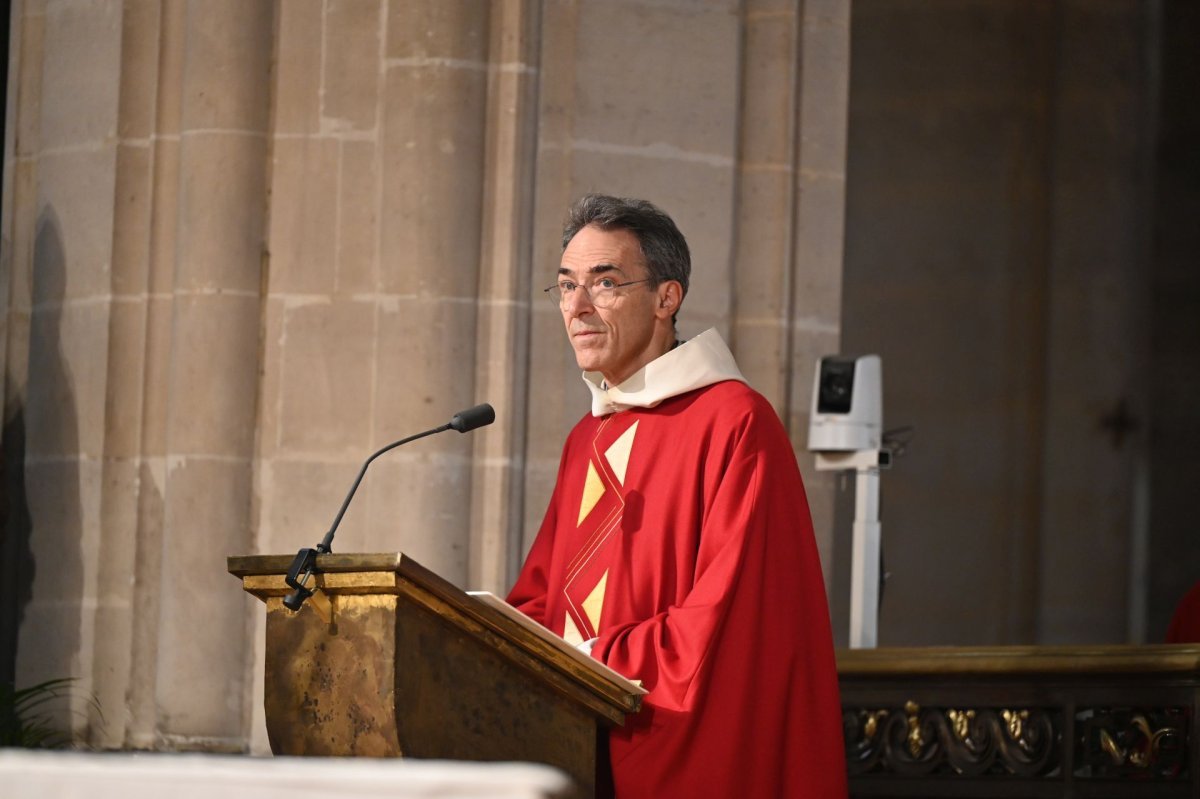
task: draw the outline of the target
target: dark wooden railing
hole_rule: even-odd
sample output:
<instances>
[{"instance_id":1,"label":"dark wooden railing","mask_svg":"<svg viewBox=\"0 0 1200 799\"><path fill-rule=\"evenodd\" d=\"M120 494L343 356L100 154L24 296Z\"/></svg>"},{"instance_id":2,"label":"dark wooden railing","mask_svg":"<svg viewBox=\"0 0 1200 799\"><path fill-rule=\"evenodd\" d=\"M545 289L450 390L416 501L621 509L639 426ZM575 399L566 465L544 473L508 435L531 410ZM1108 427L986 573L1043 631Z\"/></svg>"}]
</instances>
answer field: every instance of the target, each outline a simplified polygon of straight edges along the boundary
<instances>
[{"instance_id":1,"label":"dark wooden railing","mask_svg":"<svg viewBox=\"0 0 1200 799\"><path fill-rule=\"evenodd\" d=\"M1194 728L1200 713L1200 645L1177 646L1017 647L844 650L837 654L851 796L860 797L1155 797L1200 798L1200 739Z\"/></svg>"}]
</instances>

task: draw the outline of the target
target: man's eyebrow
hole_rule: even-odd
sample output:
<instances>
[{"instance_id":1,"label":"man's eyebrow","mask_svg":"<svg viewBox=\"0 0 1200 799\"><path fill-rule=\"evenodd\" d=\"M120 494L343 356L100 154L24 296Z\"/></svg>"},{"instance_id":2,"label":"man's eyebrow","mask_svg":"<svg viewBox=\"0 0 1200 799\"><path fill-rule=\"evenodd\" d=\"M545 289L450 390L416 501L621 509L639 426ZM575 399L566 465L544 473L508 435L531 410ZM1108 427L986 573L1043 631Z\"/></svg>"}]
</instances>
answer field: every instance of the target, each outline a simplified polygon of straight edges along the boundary
<instances>
[{"instance_id":1,"label":"man's eyebrow","mask_svg":"<svg viewBox=\"0 0 1200 799\"><path fill-rule=\"evenodd\" d=\"M592 275L605 273L614 271L623 273L624 271L621 267L610 263L601 263L588 268L585 273ZM560 266L558 270L558 274L573 274L573 270L570 270L565 267Z\"/></svg>"}]
</instances>

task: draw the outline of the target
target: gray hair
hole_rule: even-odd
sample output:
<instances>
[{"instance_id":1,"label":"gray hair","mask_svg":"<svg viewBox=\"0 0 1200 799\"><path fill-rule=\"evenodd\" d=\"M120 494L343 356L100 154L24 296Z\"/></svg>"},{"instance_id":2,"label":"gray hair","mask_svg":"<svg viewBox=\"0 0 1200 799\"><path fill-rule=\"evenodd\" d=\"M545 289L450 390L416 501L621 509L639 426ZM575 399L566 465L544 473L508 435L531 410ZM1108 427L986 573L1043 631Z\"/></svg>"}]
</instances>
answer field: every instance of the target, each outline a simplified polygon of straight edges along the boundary
<instances>
[{"instance_id":1,"label":"gray hair","mask_svg":"<svg viewBox=\"0 0 1200 799\"><path fill-rule=\"evenodd\" d=\"M587 194L574 203L569 210L563 232L562 245L564 250L579 230L589 225L594 225L603 230L628 230L638 239L642 253L647 263L651 284L655 286L667 281L677 281L681 284L683 296L687 294L691 268L689 248L685 239L670 216L646 200L614 197L600 194Z\"/></svg>"}]
</instances>

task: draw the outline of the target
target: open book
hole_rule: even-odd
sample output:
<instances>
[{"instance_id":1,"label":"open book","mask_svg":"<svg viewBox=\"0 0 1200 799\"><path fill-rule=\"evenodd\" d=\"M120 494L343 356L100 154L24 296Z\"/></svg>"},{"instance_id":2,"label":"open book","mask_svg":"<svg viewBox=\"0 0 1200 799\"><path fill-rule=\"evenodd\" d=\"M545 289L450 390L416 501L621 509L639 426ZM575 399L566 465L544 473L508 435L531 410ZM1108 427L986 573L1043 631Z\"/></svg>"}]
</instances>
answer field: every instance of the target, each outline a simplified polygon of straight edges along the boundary
<instances>
[{"instance_id":1,"label":"open book","mask_svg":"<svg viewBox=\"0 0 1200 799\"><path fill-rule=\"evenodd\" d=\"M614 682L620 684L628 692L643 695L647 693L638 680L631 680L601 662L582 652L548 629L512 606L499 597L487 591L467 591L469 595L501 613L527 630L579 662L587 664L592 668L604 674Z\"/></svg>"}]
</instances>

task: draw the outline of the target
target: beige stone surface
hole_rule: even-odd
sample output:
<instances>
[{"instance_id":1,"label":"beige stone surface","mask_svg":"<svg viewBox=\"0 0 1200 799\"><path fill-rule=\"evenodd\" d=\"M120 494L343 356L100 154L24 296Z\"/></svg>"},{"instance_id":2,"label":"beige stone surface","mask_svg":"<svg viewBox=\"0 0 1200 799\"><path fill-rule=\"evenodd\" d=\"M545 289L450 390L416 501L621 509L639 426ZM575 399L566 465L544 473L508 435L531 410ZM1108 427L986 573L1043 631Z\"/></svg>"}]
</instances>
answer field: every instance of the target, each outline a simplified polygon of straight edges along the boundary
<instances>
[{"instance_id":1,"label":"beige stone surface","mask_svg":"<svg viewBox=\"0 0 1200 799\"><path fill-rule=\"evenodd\" d=\"M29 357L31 369L26 402L27 456L60 458L78 455L97 457L101 451L104 434L104 410L107 381L102 355L97 358L96 351L103 353L107 346L109 309L101 303L74 303L35 311L31 319Z\"/></svg>"},{"instance_id":2,"label":"beige stone surface","mask_svg":"<svg viewBox=\"0 0 1200 799\"><path fill-rule=\"evenodd\" d=\"M135 139L145 143L155 133L155 119L157 112L160 29L163 17L160 4L154 0L133 0L122 5L122 13L120 84L118 110L117 134L122 140Z\"/></svg>"},{"instance_id":3,"label":"beige stone surface","mask_svg":"<svg viewBox=\"0 0 1200 799\"><path fill-rule=\"evenodd\" d=\"M186 222L178 226L175 277L177 291L235 291L256 295L260 287L261 262L264 246L264 200L266 137L254 132L186 132L180 146L180 170L179 213Z\"/></svg>"},{"instance_id":4,"label":"beige stone surface","mask_svg":"<svg viewBox=\"0 0 1200 799\"><path fill-rule=\"evenodd\" d=\"M381 290L392 293L468 298L475 296L475 275L478 261L484 145L482 127L485 110L486 75L480 70L467 67L435 65L431 66L399 66L388 69L382 171L385 178L382 194Z\"/></svg>"},{"instance_id":5,"label":"beige stone surface","mask_svg":"<svg viewBox=\"0 0 1200 799\"><path fill-rule=\"evenodd\" d=\"M124 708L130 687L129 680L133 660L139 647L133 640L135 581L134 577L139 538L138 506L141 483L139 478L140 462L134 458L119 458L108 455L101 464L101 480L99 542L101 556L97 560L95 609L90 621L94 631L94 660L91 677L93 691L99 707L89 711L90 743L103 748L119 748L124 742L128 714L111 712L115 708Z\"/></svg>"},{"instance_id":6,"label":"beige stone surface","mask_svg":"<svg viewBox=\"0 0 1200 799\"><path fill-rule=\"evenodd\" d=\"M112 199L115 189L115 148L106 145L94 150L64 151L40 157L37 165L38 201L37 231L33 241L34 274L33 301L35 305L67 300L88 299L109 292L114 211ZM54 269L54 278L38 276L47 266L47 258L62 264ZM95 202L94 197L105 197L105 203Z\"/></svg>"},{"instance_id":7,"label":"beige stone surface","mask_svg":"<svg viewBox=\"0 0 1200 799\"><path fill-rule=\"evenodd\" d=\"M78 690L72 693L68 703L46 709L60 727L82 738L86 732L95 640L91 614L85 611L96 603L96 565L98 561L98 501L100 497L100 470L98 462L82 459L27 461L26 490L30 515L39 534L29 541L40 573L33 586L33 596L26 608L27 622L22 623L18 648L33 654L31 658L17 662L17 685L30 685L47 679L77 676Z\"/></svg>"},{"instance_id":8,"label":"beige stone surface","mask_svg":"<svg viewBox=\"0 0 1200 799\"><path fill-rule=\"evenodd\" d=\"M278 134L312 134L320 131L321 55L323 46L324 0L289 0L278 5L276 75L274 83L274 131Z\"/></svg>"},{"instance_id":9,"label":"beige stone surface","mask_svg":"<svg viewBox=\"0 0 1200 799\"><path fill-rule=\"evenodd\" d=\"M174 310L174 300L169 296L151 296L147 303L144 374L144 403L141 421L141 453L146 456L165 456L167 452L167 426L172 343L172 317Z\"/></svg>"},{"instance_id":10,"label":"beige stone surface","mask_svg":"<svg viewBox=\"0 0 1200 799\"><path fill-rule=\"evenodd\" d=\"M45 55L45 17L41 7L42 2L26 3L19 9L13 8L15 21L18 10L24 12L19 19L19 27L12 25L9 84L15 86L16 101L12 110L15 130L12 157L27 158L38 152L41 145L41 115L43 75L43 62Z\"/></svg>"},{"instance_id":11,"label":"beige stone surface","mask_svg":"<svg viewBox=\"0 0 1200 799\"><path fill-rule=\"evenodd\" d=\"M271 51L269 45L273 29L275 4L240 0L206 0L201 9L193 3L186 18L186 47L183 67L186 75L182 95L182 130L207 130L260 132L265 130L269 119Z\"/></svg>"},{"instance_id":12,"label":"beige stone surface","mask_svg":"<svg viewBox=\"0 0 1200 799\"><path fill-rule=\"evenodd\" d=\"M387 58L419 62L431 59L445 59L454 61L481 62L485 53L488 19L488 5L472 0L387 0Z\"/></svg>"},{"instance_id":13,"label":"beige stone surface","mask_svg":"<svg viewBox=\"0 0 1200 799\"><path fill-rule=\"evenodd\" d=\"M324 29L321 90L321 124L324 131L373 131L377 125L383 32L379 25L383 0L333 0L326 5Z\"/></svg>"},{"instance_id":14,"label":"beige stone surface","mask_svg":"<svg viewBox=\"0 0 1200 799\"><path fill-rule=\"evenodd\" d=\"M113 295L128 299L142 300L149 285L153 175L153 149L147 144L123 144L117 146L116 153L111 254L112 260L110 289Z\"/></svg>"},{"instance_id":15,"label":"beige stone surface","mask_svg":"<svg viewBox=\"0 0 1200 799\"><path fill-rule=\"evenodd\" d=\"M158 649L163 576L163 547L167 464L165 458L145 458L139 463L137 509L138 521L136 529L137 541L133 573L133 590L131 627L132 653L128 676L127 713L123 738L125 747L152 749L162 745L159 737L158 666ZM206 542L205 536L197 536L197 540Z\"/></svg>"},{"instance_id":16,"label":"beige stone surface","mask_svg":"<svg viewBox=\"0 0 1200 799\"><path fill-rule=\"evenodd\" d=\"M285 304L282 330L279 390L280 413L277 442L281 453L324 453L328 456L366 454L371 441L373 371L375 350L376 307L374 302L337 301L330 303L325 302Z\"/></svg>"},{"instance_id":17,"label":"beige stone surface","mask_svg":"<svg viewBox=\"0 0 1200 799\"><path fill-rule=\"evenodd\" d=\"M333 522L363 463L371 453L365 450L338 460L328 457L321 460L279 457L260 463L258 485L262 495L257 545L262 552L293 553L302 547L314 547L323 537ZM369 496L382 489L373 464L338 528L333 552L367 552L365 529Z\"/></svg>"},{"instance_id":18,"label":"beige stone surface","mask_svg":"<svg viewBox=\"0 0 1200 799\"><path fill-rule=\"evenodd\" d=\"M530 306L541 299L533 295L531 257L534 200L531 192L536 161L539 4L525 0L508 0L493 5L489 36L489 57L492 64L488 81L487 129L476 353L476 397L490 401L497 410L497 423L472 435L471 508L468 543L468 585L504 594L519 563L524 454L529 396L528 362L511 357L528 343Z\"/></svg>"},{"instance_id":19,"label":"beige stone surface","mask_svg":"<svg viewBox=\"0 0 1200 799\"><path fill-rule=\"evenodd\" d=\"M379 147L373 142L343 141L340 145L338 196L336 270L336 290L347 295L369 294L379 290L380 207Z\"/></svg>"},{"instance_id":20,"label":"beige stone surface","mask_svg":"<svg viewBox=\"0 0 1200 799\"><path fill-rule=\"evenodd\" d=\"M103 438L101 446L104 459L135 458L141 453L144 408L143 407L145 370L147 307L144 299L113 303L108 313L107 381Z\"/></svg>"},{"instance_id":21,"label":"beige stone surface","mask_svg":"<svg viewBox=\"0 0 1200 799\"><path fill-rule=\"evenodd\" d=\"M282 371L281 367L284 348L283 326L286 316L285 307L287 300L282 297L263 297L261 314L262 344L261 377L259 388L258 416L256 425L257 453L260 463L268 463L277 455L282 396L280 390ZM262 476L256 471L256 480Z\"/></svg>"},{"instance_id":22,"label":"beige stone surface","mask_svg":"<svg viewBox=\"0 0 1200 799\"><path fill-rule=\"evenodd\" d=\"M466 586L469 554L467 548L470 513L470 440L451 430L432 440L416 442L381 459L372 468L373 489L366 498L367 524L361 542L364 551L402 551L459 586Z\"/></svg>"},{"instance_id":23,"label":"beige stone surface","mask_svg":"<svg viewBox=\"0 0 1200 799\"><path fill-rule=\"evenodd\" d=\"M431 297L395 297L382 304L376 335L376 376L374 426L380 444L404 436L409 428L416 426L415 432L446 422L453 412L476 404L474 384L475 308L473 303L465 300Z\"/></svg>"},{"instance_id":24,"label":"beige stone surface","mask_svg":"<svg viewBox=\"0 0 1200 799\"><path fill-rule=\"evenodd\" d=\"M271 193L274 200L270 221L270 284L273 292L306 294L327 294L333 291L337 274L336 253L338 239L339 181L339 143L331 138L306 138L276 139L272 146L272 174Z\"/></svg>"},{"instance_id":25,"label":"beige stone surface","mask_svg":"<svg viewBox=\"0 0 1200 799\"><path fill-rule=\"evenodd\" d=\"M181 89L184 82L187 28L187 5L178 2L159 5L161 19L160 26L159 59L156 78L159 86L172 88L157 91L156 98L155 136L160 137L177 137L183 126L183 111L186 95ZM173 187L170 194L178 193L177 187Z\"/></svg>"},{"instance_id":26,"label":"beige stone surface","mask_svg":"<svg viewBox=\"0 0 1200 799\"><path fill-rule=\"evenodd\" d=\"M250 505L251 465L249 459L182 456L169 458L164 497L162 580L169 587L161 592L160 611L163 622L158 632L155 692L161 733L168 747L240 750L243 739L244 698L242 691L245 606L253 600L240 593L234 580L231 592L224 564L228 553L247 551L253 541L245 523Z\"/></svg>"},{"instance_id":27,"label":"beige stone surface","mask_svg":"<svg viewBox=\"0 0 1200 799\"><path fill-rule=\"evenodd\" d=\"M737 132L735 109L738 101L739 20L731 3L662 4L650 2L580 3L576 46L577 80L584 83L574 94L573 138L618 153L624 148L647 148L674 153L700 162L731 157Z\"/></svg>"},{"instance_id":28,"label":"beige stone surface","mask_svg":"<svg viewBox=\"0 0 1200 799\"><path fill-rule=\"evenodd\" d=\"M749 15L745 21L742 83L740 95L741 111L739 131L743 165L748 168L786 165L791 163L794 153L793 132L794 128L793 107L796 73L793 63L796 51L796 26L794 13L783 14Z\"/></svg>"},{"instance_id":29,"label":"beige stone surface","mask_svg":"<svg viewBox=\"0 0 1200 799\"><path fill-rule=\"evenodd\" d=\"M256 421L256 404L258 373L256 354L259 331L259 299L254 296L213 293L178 295L172 307L172 331L168 381L167 435L168 457L175 453L237 459L249 457Z\"/></svg>"},{"instance_id":30,"label":"beige stone surface","mask_svg":"<svg viewBox=\"0 0 1200 799\"><path fill-rule=\"evenodd\" d=\"M153 207L150 220L149 275L148 291L154 296L165 296L174 290L179 223L177 217L179 209L179 187L181 152L181 141L177 138L158 138L153 145Z\"/></svg>"},{"instance_id":31,"label":"beige stone surface","mask_svg":"<svg viewBox=\"0 0 1200 799\"><path fill-rule=\"evenodd\" d=\"M86 3L49 3L46 8L43 69L40 90L44 97L54 97L57 101L41 103L40 146L47 150L82 147L93 148L115 136L117 128L117 100L120 83L112 78L120 73L121 45L121 3L111 0Z\"/></svg>"}]
</instances>

